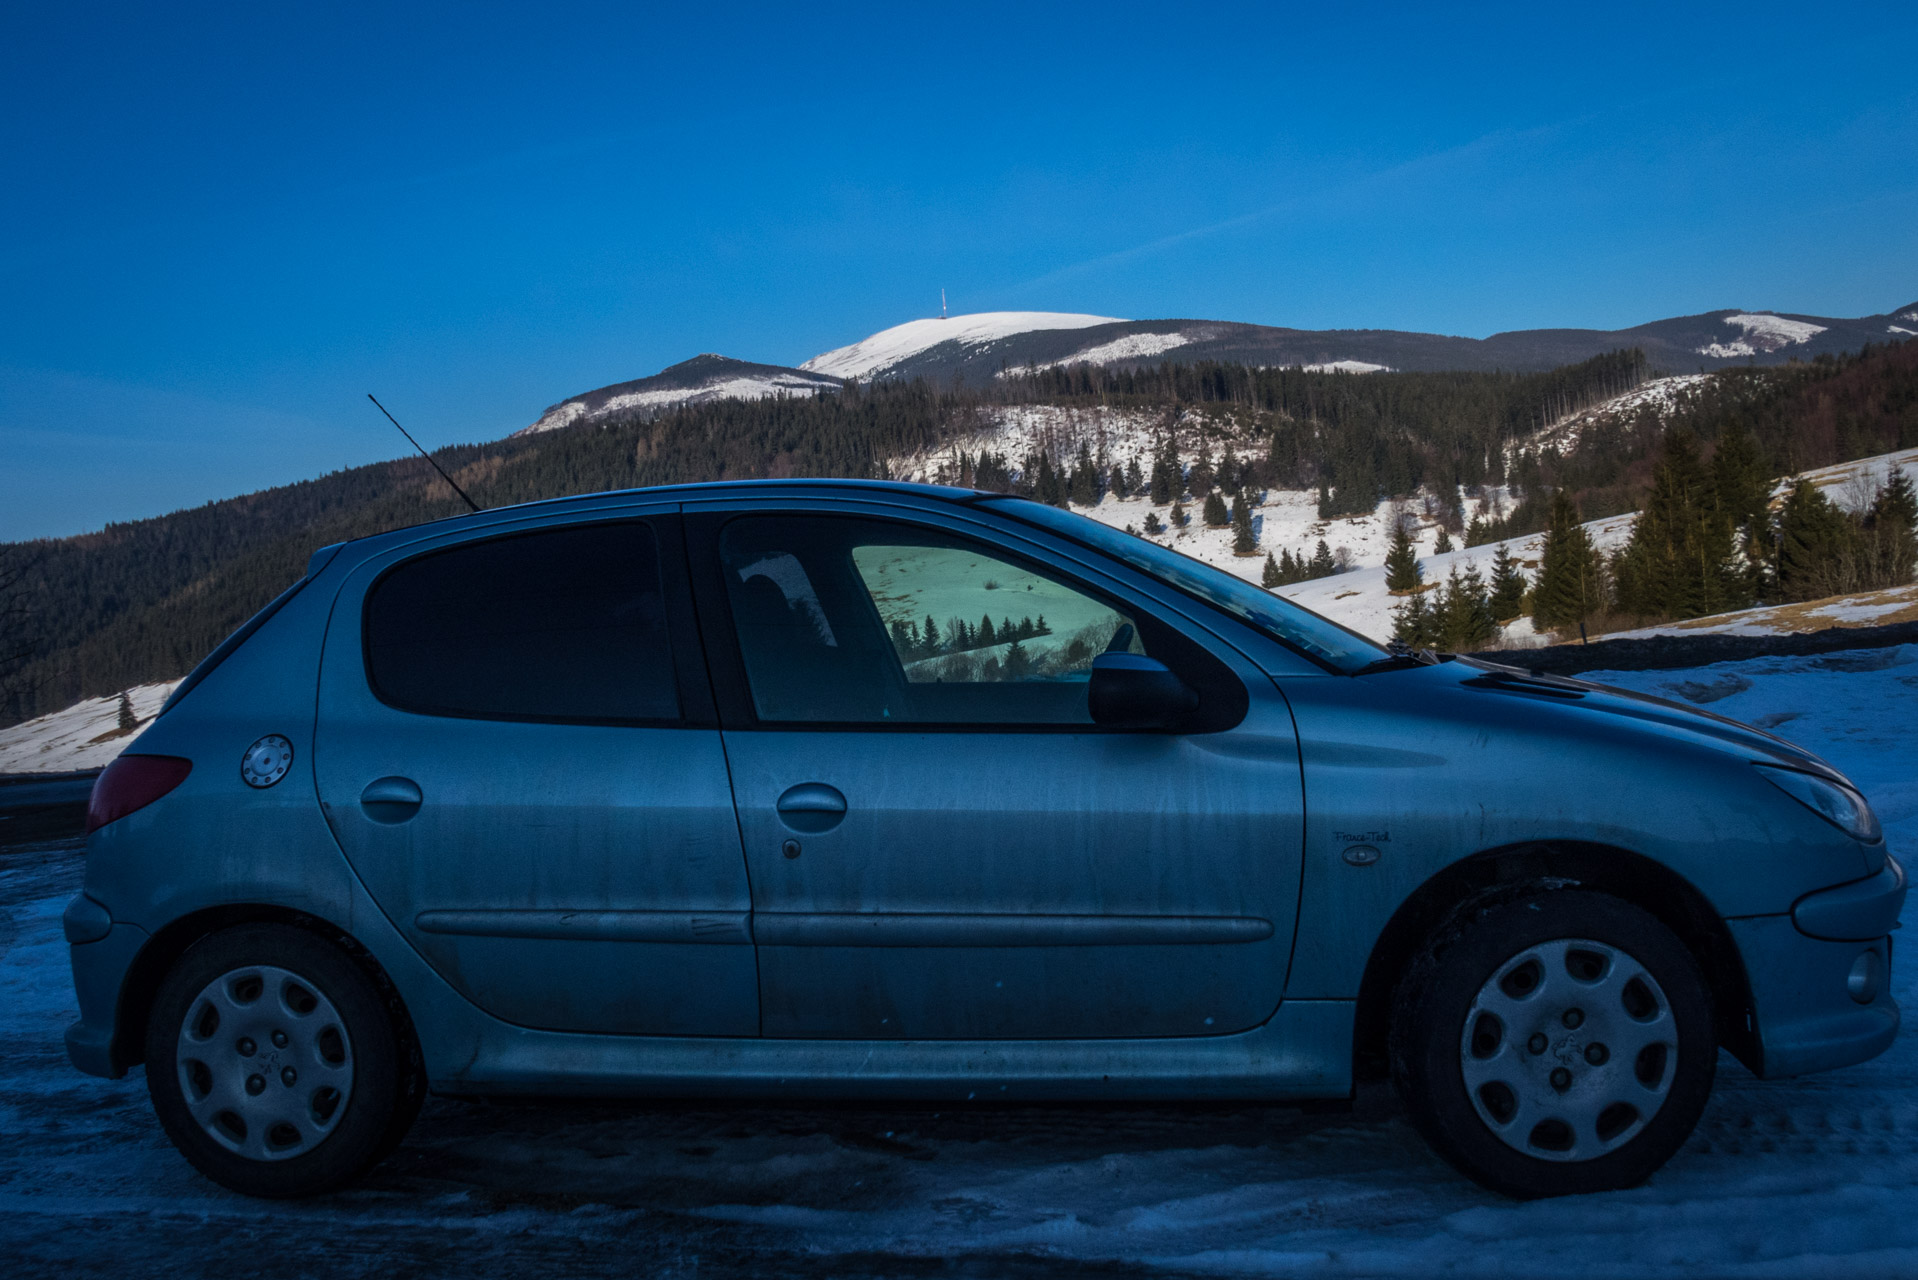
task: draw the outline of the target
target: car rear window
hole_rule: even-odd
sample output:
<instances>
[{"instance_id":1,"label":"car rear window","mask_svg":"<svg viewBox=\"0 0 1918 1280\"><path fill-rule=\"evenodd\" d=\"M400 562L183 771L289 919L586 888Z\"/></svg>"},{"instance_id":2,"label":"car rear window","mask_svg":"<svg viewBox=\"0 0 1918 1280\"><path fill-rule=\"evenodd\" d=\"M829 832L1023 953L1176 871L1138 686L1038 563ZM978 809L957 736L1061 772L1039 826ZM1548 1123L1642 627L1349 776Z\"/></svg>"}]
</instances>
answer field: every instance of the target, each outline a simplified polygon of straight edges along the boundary
<instances>
[{"instance_id":1,"label":"car rear window","mask_svg":"<svg viewBox=\"0 0 1918 1280\"><path fill-rule=\"evenodd\" d=\"M367 671L375 694L392 706L419 713L477 718L603 723L676 721L679 710L654 534L644 523L626 522L557 529L463 545L410 560L383 574L368 595L363 615Z\"/></svg>"}]
</instances>

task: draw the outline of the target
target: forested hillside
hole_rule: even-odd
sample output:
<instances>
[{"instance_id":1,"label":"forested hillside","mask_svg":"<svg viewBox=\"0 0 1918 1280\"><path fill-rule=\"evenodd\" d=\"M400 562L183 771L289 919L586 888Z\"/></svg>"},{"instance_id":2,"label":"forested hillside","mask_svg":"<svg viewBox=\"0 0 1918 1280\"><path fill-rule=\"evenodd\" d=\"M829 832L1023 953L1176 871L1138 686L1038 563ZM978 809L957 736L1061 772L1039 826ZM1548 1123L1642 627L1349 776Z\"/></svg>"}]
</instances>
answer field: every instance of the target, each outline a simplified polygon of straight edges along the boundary
<instances>
[{"instance_id":1,"label":"forested hillside","mask_svg":"<svg viewBox=\"0 0 1918 1280\"><path fill-rule=\"evenodd\" d=\"M1369 511L1382 499L1425 489L1456 498L1459 486L1510 484L1518 502L1508 521L1545 528L1550 486L1565 486L1587 512L1634 509L1649 484L1662 422L1657 413L1589 428L1573 449L1527 448L1542 429L1634 386L1648 375L1642 355L1623 351L1546 373L1340 374L1204 363L1120 371L1090 366L1046 370L976 389L916 381L849 385L838 394L699 404L647 421L625 418L437 452L436 457L483 507L646 484L752 477L886 475L890 460L924 454L961 435L976 439L1019 405L1123 406L1164 420L1167 464L1188 469L1175 425L1195 412L1232 415L1246 444L1233 485L1318 491L1322 515ZM460 502L417 456L360 468L64 540L0 546L0 658L25 655L0 690L0 726L95 696L180 675L254 610L297 577L315 547L463 512ZM1721 372L1672 409L1707 452L1730 421L1744 423L1771 474L1918 443L1918 343L1802 365ZM973 467L967 479L982 486L1021 489L1064 504L1113 479L1085 474L1084 459L1019 457Z\"/></svg>"}]
</instances>

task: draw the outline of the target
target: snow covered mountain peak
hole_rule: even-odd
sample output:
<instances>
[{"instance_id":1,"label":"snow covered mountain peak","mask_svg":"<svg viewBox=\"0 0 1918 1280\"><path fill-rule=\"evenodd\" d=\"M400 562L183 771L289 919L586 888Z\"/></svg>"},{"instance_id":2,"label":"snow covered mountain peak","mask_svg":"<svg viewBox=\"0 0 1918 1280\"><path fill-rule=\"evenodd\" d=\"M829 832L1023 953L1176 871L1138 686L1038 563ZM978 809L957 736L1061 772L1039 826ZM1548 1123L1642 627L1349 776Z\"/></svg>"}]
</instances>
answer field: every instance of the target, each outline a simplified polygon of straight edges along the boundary
<instances>
[{"instance_id":1,"label":"snow covered mountain peak","mask_svg":"<svg viewBox=\"0 0 1918 1280\"><path fill-rule=\"evenodd\" d=\"M1817 335L1827 331L1827 326L1767 313L1737 313L1724 317L1724 323L1744 330L1745 336L1728 343L1713 342L1697 348L1697 353L1717 358L1732 358L1754 355L1760 351L1775 352L1789 345L1804 344Z\"/></svg>"},{"instance_id":2,"label":"snow covered mountain peak","mask_svg":"<svg viewBox=\"0 0 1918 1280\"><path fill-rule=\"evenodd\" d=\"M536 422L514 434L524 436L567 427L583 421L601 423L622 416L651 417L687 405L727 399L751 400L783 395L811 395L838 389L839 380L827 375L743 361L708 352L670 367L650 377L604 387L568 399L548 408Z\"/></svg>"},{"instance_id":3,"label":"snow covered mountain peak","mask_svg":"<svg viewBox=\"0 0 1918 1280\"><path fill-rule=\"evenodd\" d=\"M1122 322L1118 318L1072 313L1006 311L910 321L872 335L860 342L815 356L798 366L801 370L841 378L863 378L880 372L943 343L956 341L971 346L1034 331L1075 329Z\"/></svg>"}]
</instances>

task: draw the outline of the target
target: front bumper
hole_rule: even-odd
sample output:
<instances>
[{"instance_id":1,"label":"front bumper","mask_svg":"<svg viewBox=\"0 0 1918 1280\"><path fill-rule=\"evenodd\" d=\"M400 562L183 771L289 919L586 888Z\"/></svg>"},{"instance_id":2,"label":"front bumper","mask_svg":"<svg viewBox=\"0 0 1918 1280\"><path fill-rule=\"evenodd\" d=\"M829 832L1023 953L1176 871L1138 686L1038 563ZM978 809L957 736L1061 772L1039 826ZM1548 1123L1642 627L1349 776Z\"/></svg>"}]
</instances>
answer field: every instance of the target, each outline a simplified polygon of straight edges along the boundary
<instances>
[{"instance_id":1,"label":"front bumper","mask_svg":"<svg viewBox=\"0 0 1918 1280\"><path fill-rule=\"evenodd\" d=\"M1745 965L1750 988L1758 1061L1749 1064L1764 1079L1792 1076L1855 1064L1882 1054L1894 1042L1902 1016L1890 989L1891 938L1889 934L1870 940L1833 941L1808 937L1786 914L1728 920ZM1849 993L1853 971L1864 953L1875 953L1879 977L1872 999L1862 1004Z\"/></svg>"}]
</instances>

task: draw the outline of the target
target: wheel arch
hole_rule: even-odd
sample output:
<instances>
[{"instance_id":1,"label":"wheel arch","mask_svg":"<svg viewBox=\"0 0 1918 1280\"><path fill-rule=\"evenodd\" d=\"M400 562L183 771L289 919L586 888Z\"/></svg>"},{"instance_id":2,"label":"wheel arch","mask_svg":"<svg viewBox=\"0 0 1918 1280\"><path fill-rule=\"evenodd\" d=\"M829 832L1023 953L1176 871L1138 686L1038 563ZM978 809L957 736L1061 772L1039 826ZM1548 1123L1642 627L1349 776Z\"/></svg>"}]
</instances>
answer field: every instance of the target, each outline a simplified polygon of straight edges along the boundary
<instances>
[{"instance_id":1,"label":"wheel arch","mask_svg":"<svg viewBox=\"0 0 1918 1280\"><path fill-rule=\"evenodd\" d=\"M182 956L198 942L225 929L248 924L281 924L307 931L338 946L372 979L383 995L396 1030L405 1044L417 1045L417 1036L400 992L372 953L341 927L310 913L269 903L232 903L205 907L182 916L156 931L134 958L121 985L115 1016L112 1055L117 1070L144 1062L149 1016L162 981Z\"/></svg>"},{"instance_id":2,"label":"wheel arch","mask_svg":"<svg viewBox=\"0 0 1918 1280\"><path fill-rule=\"evenodd\" d=\"M1427 940L1458 912L1534 887L1581 887L1612 894L1652 914L1678 937L1700 966L1712 994L1718 1041L1749 1067L1758 1070L1759 1046L1754 1030L1750 990L1742 959L1728 926L1697 887L1661 863L1625 848L1582 841L1531 842L1478 852L1450 864L1425 881L1399 905L1372 948L1361 983L1354 1024L1354 1069L1357 1079L1382 1079L1387 1073L1387 1049L1394 992L1407 967Z\"/></svg>"}]
</instances>

